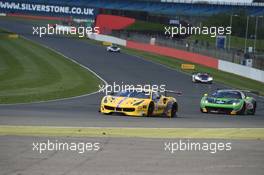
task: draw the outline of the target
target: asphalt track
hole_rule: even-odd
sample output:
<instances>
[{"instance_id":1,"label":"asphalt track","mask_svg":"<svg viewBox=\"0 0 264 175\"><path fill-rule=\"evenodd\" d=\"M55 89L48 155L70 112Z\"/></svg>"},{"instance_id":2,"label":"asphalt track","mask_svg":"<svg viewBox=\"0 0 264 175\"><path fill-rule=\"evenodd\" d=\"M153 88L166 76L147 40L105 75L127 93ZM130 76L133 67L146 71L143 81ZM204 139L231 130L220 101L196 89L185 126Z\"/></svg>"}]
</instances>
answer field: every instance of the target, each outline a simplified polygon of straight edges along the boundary
<instances>
[{"instance_id":1,"label":"asphalt track","mask_svg":"<svg viewBox=\"0 0 264 175\"><path fill-rule=\"evenodd\" d=\"M192 84L190 76L155 63L133 56L127 55L123 53L118 54L106 52L106 47L90 44L86 41L70 38L65 38L53 36L51 37L43 37L33 36L32 24L27 23L1 20L0 27L4 28L19 34L31 40L51 48L87 67L94 71L106 81L110 84L114 82L121 84L153 84L158 85L165 84L167 89L182 91L184 96L177 97L180 110L178 114L178 118L171 119L159 117L132 117L113 115L114 116L103 115L98 112L99 102L104 93L90 95L71 99L31 104L4 105L0 105L0 125L36 125L59 126L70 126L129 127L223 127L263 127L264 121L264 112L263 99L257 96L258 108L255 116L231 116L225 115L203 114L199 112L199 103L201 96L205 93L211 92L219 88L226 88L225 86L215 83L211 85L199 84Z\"/></svg>"},{"instance_id":2,"label":"asphalt track","mask_svg":"<svg viewBox=\"0 0 264 175\"><path fill-rule=\"evenodd\" d=\"M58 138L46 137L28 137L6 136L0 136L0 150L5 150L0 152L0 162L1 175L41 175L45 174L60 175L76 175L80 174L103 175L160 175L164 174L169 175L181 174L210 175L220 175L224 174L233 175L247 175L251 174L258 175L262 175L264 170L263 163L264 153L263 140L257 141L232 141L232 151L218 151L214 154L207 151L175 151L174 153L164 150L164 142L179 142L178 139L169 140L167 139L150 139L128 138L68 138L62 137ZM100 143L100 151L87 151L80 155L77 151L44 151L41 153L33 149L32 143L40 142L46 144L48 139L51 142L72 143L85 142ZM227 143L231 141L227 140L197 140L193 139L188 141L199 143L205 142L210 143ZM184 143L188 140L182 140Z\"/></svg>"}]
</instances>

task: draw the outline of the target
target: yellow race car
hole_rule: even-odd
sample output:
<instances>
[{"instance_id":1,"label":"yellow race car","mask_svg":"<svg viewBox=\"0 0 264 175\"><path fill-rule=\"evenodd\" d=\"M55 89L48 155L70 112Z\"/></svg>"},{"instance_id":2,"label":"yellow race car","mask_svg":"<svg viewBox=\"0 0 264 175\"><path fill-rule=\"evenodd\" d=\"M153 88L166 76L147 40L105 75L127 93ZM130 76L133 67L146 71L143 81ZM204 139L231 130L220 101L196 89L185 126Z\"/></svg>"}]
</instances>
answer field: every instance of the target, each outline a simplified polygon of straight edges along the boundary
<instances>
[{"instance_id":1,"label":"yellow race car","mask_svg":"<svg viewBox=\"0 0 264 175\"><path fill-rule=\"evenodd\" d=\"M119 113L131 116L160 116L175 117L178 110L178 105L177 100L173 97L166 96L166 95L168 91L165 92L165 95L163 95L159 92L150 91L128 90L127 91L123 91L109 95L104 96L101 101L100 112L106 114ZM172 92L174 91L169 91Z\"/></svg>"}]
</instances>

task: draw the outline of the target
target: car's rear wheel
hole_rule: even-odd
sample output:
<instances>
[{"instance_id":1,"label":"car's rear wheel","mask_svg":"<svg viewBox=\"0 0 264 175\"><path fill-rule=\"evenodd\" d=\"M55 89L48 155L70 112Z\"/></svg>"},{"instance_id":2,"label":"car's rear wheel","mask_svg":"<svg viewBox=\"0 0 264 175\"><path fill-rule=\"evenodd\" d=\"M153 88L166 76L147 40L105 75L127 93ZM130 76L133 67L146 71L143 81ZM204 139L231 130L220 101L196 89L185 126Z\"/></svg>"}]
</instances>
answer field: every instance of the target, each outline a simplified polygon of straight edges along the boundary
<instances>
[{"instance_id":1,"label":"car's rear wheel","mask_svg":"<svg viewBox=\"0 0 264 175\"><path fill-rule=\"evenodd\" d=\"M245 113L246 107L246 103L244 101L242 109L240 110L238 114L240 115L244 115Z\"/></svg>"},{"instance_id":2,"label":"car's rear wheel","mask_svg":"<svg viewBox=\"0 0 264 175\"><path fill-rule=\"evenodd\" d=\"M178 110L178 104L176 103L175 102L172 106L171 111L171 118L178 116L176 114Z\"/></svg>"},{"instance_id":3,"label":"car's rear wheel","mask_svg":"<svg viewBox=\"0 0 264 175\"><path fill-rule=\"evenodd\" d=\"M154 109L155 105L154 107L154 102L150 102L149 107L148 105L148 109L147 116L149 117L153 115Z\"/></svg>"}]
</instances>

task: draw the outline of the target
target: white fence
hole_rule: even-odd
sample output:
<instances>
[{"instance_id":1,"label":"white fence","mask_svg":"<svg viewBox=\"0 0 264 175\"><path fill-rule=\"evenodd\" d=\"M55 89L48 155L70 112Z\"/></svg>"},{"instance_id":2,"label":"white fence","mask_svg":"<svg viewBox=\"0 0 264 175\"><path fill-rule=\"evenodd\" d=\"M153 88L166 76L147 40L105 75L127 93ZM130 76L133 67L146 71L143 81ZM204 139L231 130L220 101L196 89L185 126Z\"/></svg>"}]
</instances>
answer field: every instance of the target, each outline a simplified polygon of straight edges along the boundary
<instances>
[{"instance_id":1,"label":"white fence","mask_svg":"<svg viewBox=\"0 0 264 175\"><path fill-rule=\"evenodd\" d=\"M219 60L219 62L218 69L224 71L231 73L232 73L245 77L252 79L257 81L264 82L264 71L249 67L233 63L221 60Z\"/></svg>"},{"instance_id":2,"label":"white fence","mask_svg":"<svg viewBox=\"0 0 264 175\"><path fill-rule=\"evenodd\" d=\"M88 38L93 39L99 41L108 42L119 45L124 46L126 46L126 40L111 36L99 34L92 34L88 35Z\"/></svg>"}]
</instances>

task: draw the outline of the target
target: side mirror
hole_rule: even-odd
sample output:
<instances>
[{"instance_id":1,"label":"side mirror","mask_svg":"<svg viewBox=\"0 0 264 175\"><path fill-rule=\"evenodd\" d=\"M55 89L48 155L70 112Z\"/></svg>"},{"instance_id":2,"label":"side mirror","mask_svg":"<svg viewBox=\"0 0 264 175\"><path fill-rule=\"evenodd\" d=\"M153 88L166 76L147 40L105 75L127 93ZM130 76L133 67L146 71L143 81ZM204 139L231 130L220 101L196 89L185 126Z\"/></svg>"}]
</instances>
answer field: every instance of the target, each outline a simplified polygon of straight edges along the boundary
<instances>
[{"instance_id":1,"label":"side mirror","mask_svg":"<svg viewBox=\"0 0 264 175\"><path fill-rule=\"evenodd\" d=\"M209 94L204 94L204 97L207 97L208 95Z\"/></svg>"}]
</instances>

